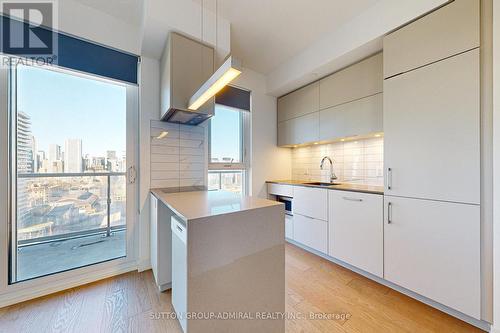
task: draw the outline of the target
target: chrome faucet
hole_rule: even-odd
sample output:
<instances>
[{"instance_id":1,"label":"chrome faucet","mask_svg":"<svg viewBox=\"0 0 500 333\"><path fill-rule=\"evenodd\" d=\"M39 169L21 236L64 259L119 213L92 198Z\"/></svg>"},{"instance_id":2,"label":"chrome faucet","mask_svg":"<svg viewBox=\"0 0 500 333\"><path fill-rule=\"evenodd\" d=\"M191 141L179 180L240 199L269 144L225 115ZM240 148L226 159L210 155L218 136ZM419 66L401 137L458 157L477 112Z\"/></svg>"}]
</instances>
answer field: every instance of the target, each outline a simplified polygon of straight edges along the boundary
<instances>
[{"instance_id":1,"label":"chrome faucet","mask_svg":"<svg viewBox=\"0 0 500 333\"><path fill-rule=\"evenodd\" d=\"M323 168L325 160L328 160L330 163L330 183L333 183L337 178L333 170L333 162L331 158L327 156L326 156L321 160L320 169L323 170Z\"/></svg>"}]
</instances>

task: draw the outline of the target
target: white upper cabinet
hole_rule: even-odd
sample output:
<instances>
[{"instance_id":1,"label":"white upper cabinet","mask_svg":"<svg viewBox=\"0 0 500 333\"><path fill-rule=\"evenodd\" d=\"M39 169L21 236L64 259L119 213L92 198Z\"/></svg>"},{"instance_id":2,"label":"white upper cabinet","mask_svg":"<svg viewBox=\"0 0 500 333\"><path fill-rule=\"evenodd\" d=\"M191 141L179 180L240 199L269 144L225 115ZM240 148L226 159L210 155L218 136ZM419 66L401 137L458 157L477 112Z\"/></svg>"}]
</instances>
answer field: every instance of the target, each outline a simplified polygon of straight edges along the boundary
<instances>
[{"instance_id":1,"label":"white upper cabinet","mask_svg":"<svg viewBox=\"0 0 500 333\"><path fill-rule=\"evenodd\" d=\"M373 56L300 89L278 99L278 146L287 146L310 143L321 140L328 141L348 136L363 135L382 131L383 118L382 95L383 85L382 52Z\"/></svg>"},{"instance_id":2,"label":"white upper cabinet","mask_svg":"<svg viewBox=\"0 0 500 333\"><path fill-rule=\"evenodd\" d=\"M288 120L314 112L319 111L319 82L314 83L306 86L282 97L278 98L278 122Z\"/></svg>"},{"instance_id":3,"label":"white upper cabinet","mask_svg":"<svg viewBox=\"0 0 500 333\"><path fill-rule=\"evenodd\" d=\"M319 140L320 125L319 116L319 111L314 113L309 114L290 120L292 123L292 130L293 140L295 144L311 143Z\"/></svg>"},{"instance_id":4,"label":"white upper cabinet","mask_svg":"<svg viewBox=\"0 0 500 333\"><path fill-rule=\"evenodd\" d=\"M399 196L478 204L480 203L480 65L479 50L477 49L453 57L386 80L384 82L384 165L386 169L386 181L385 194Z\"/></svg>"},{"instance_id":5,"label":"white upper cabinet","mask_svg":"<svg viewBox=\"0 0 500 333\"><path fill-rule=\"evenodd\" d=\"M341 104L382 92L383 88L383 55L380 53L357 63L320 80L320 109L323 109Z\"/></svg>"},{"instance_id":6,"label":"white upper cabinet","mask_svg":"<svg viewBox=\"0 0 500 333\"><path fill-rule=\"evenodd\" d=\"M316 112L281 122L278 123L278 146L288 146L298 144L302 144L315 142L319 140L320 125L319 120L319 112Z\"/></svg>"},{"instance_id":7,"label":"white upper cabinet","mask_svg":"<svg viewBox=\"0 0 500 333\"><path fill-rule=\"evenodd\" d=\"M383 93L379 93L370 96L329 108L320 111L320 140L332 140L345 137L370 134L383 131Z\"/></svg>"},{"instance_id":8,"label":"white upper cabinet","mask_svg":"<svg viewBox=\"0 0 500 333\"><path fill-rule=\"evenodd\" d=\"M287 121L279 122L277 126L277 143L279 147L292 145L294 144L293 131L293 123L292 119Z\"/></svg>"},{"instance_id":9,"label":"white upper cabinet","mask_svg":"<svg viewBox=\"0 0 500 333\"><path fill-rule=\"evenodd\" d=\"M383 41L384 55L384 79L425 65L480 46L480 0L455 0L449 4L386 36Z\"/></svg>"},{"instance_id":10,"label":"white upper cabinet","mask_svg":"<svg viewBox=\"0 0 500 333\"><path fill-rule=\"evenodd\" d=\"M383 196L381 195L341 191L329 191L329 229L329 255L361 269L377 276L383 277Z\"/></svg>"},{"instance_id":11,"label":"white upper cabinet","mask_svg":"<svg viewBox=\"0 0 500 333\"><path fill-rule=\"evenodd\" d=\"M480 297L481 293L480 272L480 206L385 196L384 202L386 209L384 228L384 279L473 317L479 319L481 306Z\"/></svg>"}]
</instances>

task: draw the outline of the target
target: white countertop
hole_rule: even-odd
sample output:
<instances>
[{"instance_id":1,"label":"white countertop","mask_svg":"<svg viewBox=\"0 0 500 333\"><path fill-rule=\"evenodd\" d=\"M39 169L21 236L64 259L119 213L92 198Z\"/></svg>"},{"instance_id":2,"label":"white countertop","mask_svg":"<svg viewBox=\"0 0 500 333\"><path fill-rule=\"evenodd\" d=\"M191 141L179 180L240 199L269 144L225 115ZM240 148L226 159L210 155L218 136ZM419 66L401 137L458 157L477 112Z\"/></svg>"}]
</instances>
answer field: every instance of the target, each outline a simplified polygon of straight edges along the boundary
<instances>
[{"instance_id":1,"label":"white countertop","mask_svg":"<svg viewBox=\"0 0 500 333\"><path fill-rule=\"evenodd\" d=\"M278 205L283 205L282 203L250 196L241 196L238 194L222 191L199 191L172 193L166 193L169 191L158 189L152 189L151 191L155 196L172 210L177 215L185 220L191 220L213 216L226 214L255 209Z\"/></svg>"}]
</instances>

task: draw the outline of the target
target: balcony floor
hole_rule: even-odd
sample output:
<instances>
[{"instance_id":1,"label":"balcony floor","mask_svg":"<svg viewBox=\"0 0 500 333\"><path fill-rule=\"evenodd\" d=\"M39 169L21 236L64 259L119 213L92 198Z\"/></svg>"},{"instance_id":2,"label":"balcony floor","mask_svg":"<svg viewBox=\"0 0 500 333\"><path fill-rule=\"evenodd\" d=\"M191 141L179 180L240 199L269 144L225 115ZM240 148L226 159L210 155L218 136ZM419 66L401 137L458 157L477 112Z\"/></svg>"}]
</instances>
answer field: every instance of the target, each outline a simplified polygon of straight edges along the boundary
<instances>
[{"instance_id":1,"label":"balcony floor","mask_svg":"<svg viewBox=\"0 0 500 333\"><path fill-rule=\"evenodd\" d=\"M18 250L18 271L17 280L20 281L66 270L80 267L125 256L126 254L126 231L118 231L113 233L111 237L105 237L101 235L87 236L85 237L23 247Z\"/></svg>"}]
</instances>

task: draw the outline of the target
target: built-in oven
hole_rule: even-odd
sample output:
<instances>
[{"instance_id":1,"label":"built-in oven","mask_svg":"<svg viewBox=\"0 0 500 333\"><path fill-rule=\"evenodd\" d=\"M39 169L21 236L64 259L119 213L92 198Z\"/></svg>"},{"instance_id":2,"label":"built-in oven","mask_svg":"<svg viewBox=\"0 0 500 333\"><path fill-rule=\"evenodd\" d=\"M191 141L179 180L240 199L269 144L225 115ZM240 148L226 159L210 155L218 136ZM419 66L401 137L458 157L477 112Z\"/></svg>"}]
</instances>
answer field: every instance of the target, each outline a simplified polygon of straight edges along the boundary
<instances>
[{"instance_id":1,"label":"built-in oven","mask_svg":"<svg viewBox=\"0 0 500 333\"><path fill-rule=\"evenodd\" d=\"M285 214L291 216L293 216L293 211L292 206L293 202L293 198L284 196L276 196L276 200L283 203L285 206Z\"/></svg>"}]
</instances>

